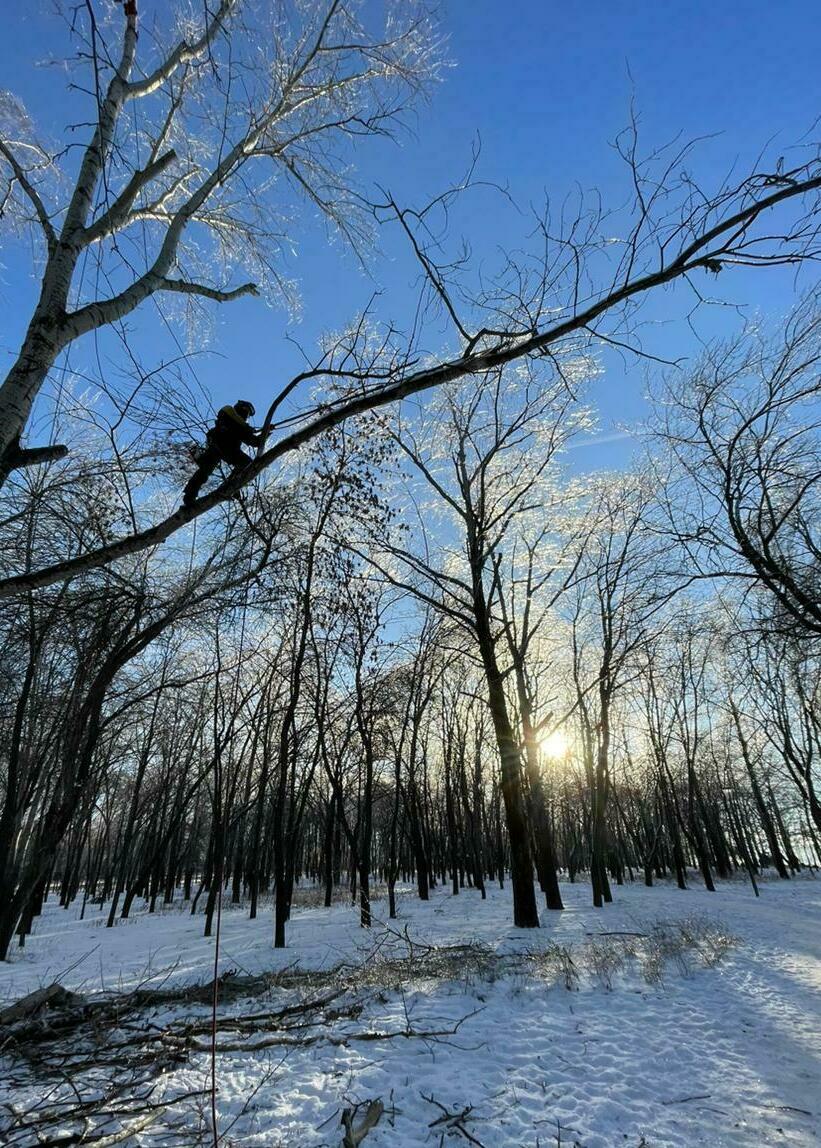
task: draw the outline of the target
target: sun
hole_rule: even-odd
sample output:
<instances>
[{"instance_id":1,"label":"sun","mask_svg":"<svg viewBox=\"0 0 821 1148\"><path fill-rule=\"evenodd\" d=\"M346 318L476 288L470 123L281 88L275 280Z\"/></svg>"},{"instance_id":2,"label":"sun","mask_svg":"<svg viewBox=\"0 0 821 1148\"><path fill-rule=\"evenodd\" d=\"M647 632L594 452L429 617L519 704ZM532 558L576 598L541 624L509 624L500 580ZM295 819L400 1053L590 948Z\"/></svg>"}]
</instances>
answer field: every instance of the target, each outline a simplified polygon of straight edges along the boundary
<instances>
[{"instance_id":1,"label":"sun","mask_svg":"<svg viewBox=\"0 0 821 1148\"><path fill-rule=\"evenodd\" d=\"M540 741L540 747L542 752L547 759L555 761L562 759L566 756L569 748L569 739L566 733L560 729L556 729L546 736Z\"/></svg>"}]
</instances>

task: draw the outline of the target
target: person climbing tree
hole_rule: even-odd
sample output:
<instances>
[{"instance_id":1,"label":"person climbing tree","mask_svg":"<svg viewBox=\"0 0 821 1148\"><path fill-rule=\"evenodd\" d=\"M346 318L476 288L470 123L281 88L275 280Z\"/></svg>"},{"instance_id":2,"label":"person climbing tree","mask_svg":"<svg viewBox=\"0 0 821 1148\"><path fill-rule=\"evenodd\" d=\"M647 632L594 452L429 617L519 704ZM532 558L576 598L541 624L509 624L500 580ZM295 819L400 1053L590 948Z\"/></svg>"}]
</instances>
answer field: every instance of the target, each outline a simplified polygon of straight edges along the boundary
<instances>
[{"instance_id":1,"label":"person climbing tree","mask_svg":"<svg viewBox=\"0 0 821 1148\"><path fill-rule=\"evenodd\" d=\"M196 499L201 488L219 464L224 461L235 471L243 468L253 460L242 449L242 444L257 446L262 440L262 431L257 431L248 424L247 419L255 414L255 407L248 400L239 400L233 405L225 405L219 410L214 426L207 432L205 448L199 456L196 470L184 488L182 505L190 506Z\"/></svg>"}]
</instances>

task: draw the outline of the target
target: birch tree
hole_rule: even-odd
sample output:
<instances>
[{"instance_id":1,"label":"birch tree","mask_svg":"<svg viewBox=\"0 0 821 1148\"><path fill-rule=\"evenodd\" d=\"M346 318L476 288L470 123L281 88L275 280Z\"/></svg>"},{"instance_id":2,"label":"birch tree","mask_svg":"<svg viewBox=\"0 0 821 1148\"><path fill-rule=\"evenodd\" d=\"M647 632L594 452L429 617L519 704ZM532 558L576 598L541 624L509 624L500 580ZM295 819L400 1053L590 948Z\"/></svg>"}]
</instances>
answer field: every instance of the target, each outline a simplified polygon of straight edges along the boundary
<instances>
[{"instance_id":1,"label":"birch tree","mask_svg":"<svg viewBox=\"0 0 821 1148\"><path fill-rule=\"evenodd\" d=\"M82 83L92 99L91 124L75 168L72 149L42 143L18 100L6 93L0 103L0 188L5 216L36 231L41 253L40 291L19 351L0 389L0 484L12 470L63 455L65 446L21 446L35 402L60 354L78 339L122 321L150 298L172 295L222 304L249 294L281 295L289 290L282 257L292 242L292 202L296 190L356 247L364 240L364 219L347 172L352 146L366 136L391 133L405 104L429 83L436 70L436 42L423 8L412 1L383 7L381 24L342 0L317 0L288 8L272 0L254 6L246 0L221 0L212 8L174 0L152 25L140 26L139 0L104 5L90 0L74 12L69 26L82 63ZM87 255L99 273L81 274Z\"/></svg>"}]
</instances>

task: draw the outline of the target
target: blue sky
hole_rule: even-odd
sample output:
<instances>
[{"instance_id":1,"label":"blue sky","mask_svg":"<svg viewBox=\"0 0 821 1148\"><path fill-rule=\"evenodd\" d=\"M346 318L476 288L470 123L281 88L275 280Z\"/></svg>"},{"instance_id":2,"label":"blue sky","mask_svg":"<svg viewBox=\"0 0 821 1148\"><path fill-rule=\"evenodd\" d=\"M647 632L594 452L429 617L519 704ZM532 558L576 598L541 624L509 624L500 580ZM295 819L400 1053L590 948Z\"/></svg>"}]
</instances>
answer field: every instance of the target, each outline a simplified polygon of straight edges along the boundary
<instances>
[{"instance_id":1,"label":"blue sky","mask_svg":"<svg viewBox=\"0 0 821 1148\"><path fill-rule=\"evenodd\" d=\"M736 159L742 167L771 139L776 155L808 132L821 109L818 52L821 41L821 4L807 0L772 2L666 2L603 0L559 4L543 0L443 0L441 15L451 61L429 104L420 109L400 148L380 142L359 150L364 183L382 182L407 202L420 202L463 174L477 133L483 142L479 176L507 185L520 204L541 203L546 190L556 202L578 185L600 189L605 203L621 203L625 193L624 173L610 144L628 120L633 95L647 145L666 142L680 132L686 137L720 132L699 150L696 168L705 186L720 179ZM209 354L198 357L195 370L217 405L246 393L260 406L270 391L302 365L284 336L290 331L309 349L323 330L341 326L376 287L382 287L385 311L401 322L416 273L388 235L385 258L374 259L370 278L317 228L300 237L301 257L293 268L301 284L303 307L300 323L254 299L222 307ZM47 133L57 134L66 75L57 68L33 68L33 61L65 52L65 32L46 0L9 6L0 48L0 84L19 94ZM644 367L608 361L606 374L595 384L605 442L578 450L578 465L618 465L628 456L628 443L613 437L614 424L643 415ZM0 356L8 362L23 332L34 290L29 249L7 242L0 258ZM528 228L513 212L499 213L489 199L478 195L459 220L479 259L492 261L497 247L521 242ZM721 278L722 295L775 318L787 309L795 286L791 272L767 271ZM693 354L696 343L682 323L667 322L679 305L666 293L651 301L647 317L660 325L653 338L662 353ZM729 317L705 319L708 334ZM160 0L140 0L143 13Z\"/></svg>"}]
</instances>

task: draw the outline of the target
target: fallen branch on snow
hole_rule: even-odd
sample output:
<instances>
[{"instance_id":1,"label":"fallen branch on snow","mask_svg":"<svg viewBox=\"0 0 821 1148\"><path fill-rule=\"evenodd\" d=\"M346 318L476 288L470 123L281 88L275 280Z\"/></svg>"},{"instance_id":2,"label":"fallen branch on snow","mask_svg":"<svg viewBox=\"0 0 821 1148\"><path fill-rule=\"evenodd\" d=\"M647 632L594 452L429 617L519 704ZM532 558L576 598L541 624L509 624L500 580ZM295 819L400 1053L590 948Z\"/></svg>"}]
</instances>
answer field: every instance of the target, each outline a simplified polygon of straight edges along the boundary
<instances>
[{"instance_id":1,"label":"fallen branch on snow","mask_svg":"<svg viewBox=\"0 0 821 1148\"><path fill-rule=\"evenodd\" d=\"M354 1127L354 1121L356 1114L356 1108L347 1108L343 1110L340 1122L345 1130L341 1148L357 1148L368 1133L378 1122L384 1111L384 1106L381 1100L377 1099L369 1102L364 1118L358 1127Z\"/></svg>"}]
</instances>

